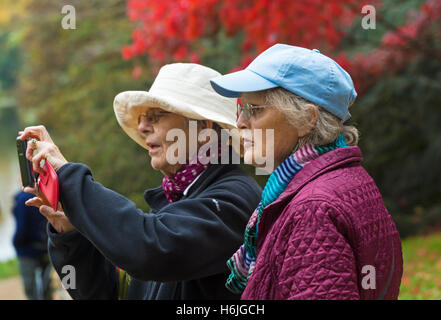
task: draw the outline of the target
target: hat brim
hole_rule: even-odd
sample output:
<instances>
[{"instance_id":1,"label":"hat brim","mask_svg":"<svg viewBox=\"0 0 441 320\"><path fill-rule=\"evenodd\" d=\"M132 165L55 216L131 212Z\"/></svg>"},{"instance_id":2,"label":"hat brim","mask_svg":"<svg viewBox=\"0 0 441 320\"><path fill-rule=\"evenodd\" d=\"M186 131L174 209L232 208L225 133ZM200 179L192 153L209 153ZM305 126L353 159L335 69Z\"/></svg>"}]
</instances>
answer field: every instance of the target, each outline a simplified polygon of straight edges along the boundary
<instances>
[{"instance_id":1,"label":"hat brim","mask_svg":"<svg viewBox=\"0 0 441 320\"><path fill-rule=\"evenodd\" d=\"M205 109L197 107L169 97L167 98L160 97L147 91L126 91L116 95L114 102L114 111L118 122L127 135L148 151L149 147L145 143L145 136L138 131L138 115L145 110L151 108L159 108L169 112L181 115L190 119L201 120L210 120L219 124L222 128L229 129L233 129L237 126L226 117L222 117L221 115L212 113Z\"/></svg>"},{"instance_id":2,"label":"hat brim","mask_svg":"<svg viewBox=\"0 0 441 320\"><path fill-rule=\"evenodd\" d=\"M223 96L232 98L241 96L241 93L248 92L252 92L264 90L274 88L279 86L275 82L270 81L256 73L247 69L243 70L221 76L210 80L210 84L216 92Z\"/></svg>"}]
</instances>

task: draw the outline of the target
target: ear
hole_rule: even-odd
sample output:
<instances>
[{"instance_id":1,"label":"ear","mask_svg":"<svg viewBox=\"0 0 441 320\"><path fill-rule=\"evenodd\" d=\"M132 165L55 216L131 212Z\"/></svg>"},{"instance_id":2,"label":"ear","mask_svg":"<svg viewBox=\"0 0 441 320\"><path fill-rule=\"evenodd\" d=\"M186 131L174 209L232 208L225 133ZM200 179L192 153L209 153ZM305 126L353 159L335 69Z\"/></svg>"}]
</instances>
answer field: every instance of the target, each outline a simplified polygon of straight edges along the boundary
<instances>
[{"instance_id":1,"label":"ear","mask_svg":"<svg viewBox=\"0 0 441 320\"><path fill-rule=\"evenodd\" d=\"M305 122L301 128L298 128L298 137L303 137L309 133L315 126L318 118L318 107L312 104L308 104L305 106L306 110Z\"/></svg>"}]
</instances>

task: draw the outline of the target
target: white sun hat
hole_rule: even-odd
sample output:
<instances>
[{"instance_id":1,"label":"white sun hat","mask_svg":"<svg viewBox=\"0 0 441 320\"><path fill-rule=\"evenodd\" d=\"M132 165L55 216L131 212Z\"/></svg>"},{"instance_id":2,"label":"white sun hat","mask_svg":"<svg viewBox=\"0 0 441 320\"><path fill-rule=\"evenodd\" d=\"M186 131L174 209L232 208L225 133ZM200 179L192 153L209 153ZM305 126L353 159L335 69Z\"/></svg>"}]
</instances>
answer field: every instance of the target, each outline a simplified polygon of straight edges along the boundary
<instances>
[{"instance_id":1,"label":"white sun hat","mask_svg":"<svg viewBox=\"0 0 441 320\"><path fill-rule=\"evenodd\" d=\"M210 80L222 75L220 73L208 67L191 63L175 63L162 66L149 91L126 91L118 94L114 100L114 111L118 122L125 132L135 141L145 149L150 149L145 143L146 136L137 130L139 113L145 112L149 108L159 108L191 119L200 120L210 120L217 123L223 128L230 129L236 128L236 114L237 110L236 99L228 98L219 95L211 87Z\"/></svg>"}]
</instances>

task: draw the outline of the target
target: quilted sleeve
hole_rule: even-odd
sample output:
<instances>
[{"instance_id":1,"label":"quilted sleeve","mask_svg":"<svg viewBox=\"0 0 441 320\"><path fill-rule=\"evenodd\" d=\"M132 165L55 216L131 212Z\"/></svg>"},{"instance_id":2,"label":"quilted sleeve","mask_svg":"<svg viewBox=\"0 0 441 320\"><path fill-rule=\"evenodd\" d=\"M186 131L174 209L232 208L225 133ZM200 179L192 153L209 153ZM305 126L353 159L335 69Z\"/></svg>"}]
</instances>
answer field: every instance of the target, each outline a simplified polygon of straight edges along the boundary
<instances>
[{"instance_id":1,"label":"quilted sleeve","mask_svg":"<svg viewBox=\"0 0 441 320\"><path fill-rule=\"evenodd\" d=\"M289 241L280 247L287 249L276 258L279 271L276 292L279 299L359 299L359 291L357 283L357 269L353 251L346 238L348 225L344 220L344 216L324 200L310 200L287 208L290 218L286 220L278 237L281 242Z\"/></svg>"}]
</instances>

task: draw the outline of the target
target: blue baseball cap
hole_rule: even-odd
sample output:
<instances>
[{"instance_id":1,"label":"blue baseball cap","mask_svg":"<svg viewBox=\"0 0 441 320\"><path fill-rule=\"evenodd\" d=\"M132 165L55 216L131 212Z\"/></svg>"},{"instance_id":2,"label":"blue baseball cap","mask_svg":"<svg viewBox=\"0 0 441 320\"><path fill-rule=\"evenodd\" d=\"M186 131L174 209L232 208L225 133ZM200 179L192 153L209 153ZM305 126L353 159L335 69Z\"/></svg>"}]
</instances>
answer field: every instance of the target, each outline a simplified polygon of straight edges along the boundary
<instances>
[{"instance_id":1,"label":"blue baseball cap","mask_svg":"<svg viewBox=\"0 0 441 320\"><path fill-rule=\"evenodd\" d=\"M214 78L210 82L214 90L222 96L231 97L240 97L242 93L259 91L277 87L281 87L325 109L345 121L350 118L349 107L357 95L350 75L333 60L322 54L316 49L309 49L283 44L276 44L257 56L246 69Z\"/></svg>"}]
</instances>

